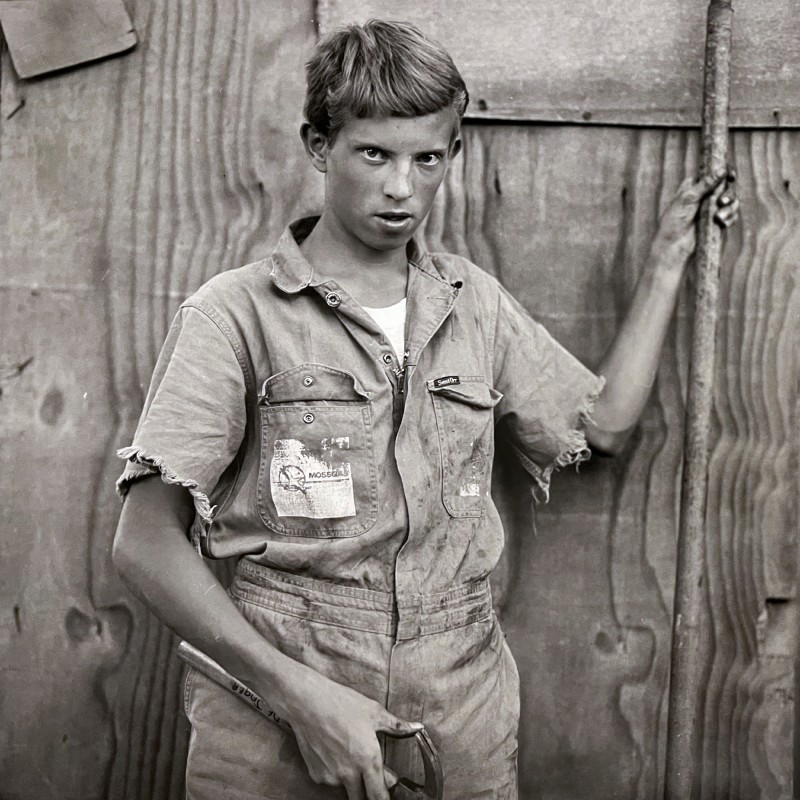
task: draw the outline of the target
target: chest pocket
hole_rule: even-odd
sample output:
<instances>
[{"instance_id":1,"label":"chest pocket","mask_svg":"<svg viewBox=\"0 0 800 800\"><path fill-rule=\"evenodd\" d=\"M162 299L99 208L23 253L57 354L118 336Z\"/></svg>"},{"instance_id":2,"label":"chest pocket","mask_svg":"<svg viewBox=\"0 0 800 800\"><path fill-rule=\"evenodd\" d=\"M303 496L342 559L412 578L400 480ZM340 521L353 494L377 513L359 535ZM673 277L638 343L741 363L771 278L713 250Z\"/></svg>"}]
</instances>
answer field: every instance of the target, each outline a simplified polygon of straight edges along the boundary
<instances>
[{"instance_id":1,"label":"chest pocket","mask_svg":"<svg viewBox=\"0 0 800 800\"><path fill-rule=\"evenodd\" d=\"M273 531L284 535L319 538L353 537L373 527L377 517L377 475L373 453L371 411L368 395L353 374L324 365L305 363L264 380L259 401L261 444L257 496L258 511L264 524Z\"/></svg>"},{"instance_id":2,"label":"chest pocket","mask_svg":"<svg viewBox=\"0 0 800 800\"><path fill-rule=\"evenodd\" d=\"M484 498L488 490L494 449L494 419L493 410L503 395L487 385L483 377L452 376L426 382L433 404L438 432L441 461L443 505L452 517L481 517L484 512Z\"/></svg>"}]
</instances>

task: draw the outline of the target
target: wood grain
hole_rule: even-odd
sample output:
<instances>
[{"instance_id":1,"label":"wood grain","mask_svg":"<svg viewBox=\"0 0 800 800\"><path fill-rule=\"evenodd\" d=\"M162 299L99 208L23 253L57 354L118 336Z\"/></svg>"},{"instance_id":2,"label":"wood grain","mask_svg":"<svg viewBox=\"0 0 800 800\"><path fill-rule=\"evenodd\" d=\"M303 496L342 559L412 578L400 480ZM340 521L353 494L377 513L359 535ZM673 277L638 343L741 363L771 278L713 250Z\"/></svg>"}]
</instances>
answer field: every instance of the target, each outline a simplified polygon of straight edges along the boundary
<instances>
[{"instance_id":1,"label":"wood grain","mask_svg":"<svg viewBox=\"0 0 800 800\"><path fill-rule=\"evenodd\" d=\"M137 14L148 44L138 59L129 60L121 80L116 136L111 149L111 197L104 238L109 262L116 266L107 284L110 345L108 354L118 414L109 452L130 440L162 340L180 301L213 275L266 254L304 190L305 159L295 144L300 118L295 98L301 90L303 58L314 32L303 10L286 3L283 7L240 1L235 3L151 2ZM112 795L145 799L177 796L181 791L187 732L180 708L180 668L174 657L174 640L151 617L143 615L131 650L123 696L131 698L131 707L117 719L121 740L127 744L117 752L112 769ZM119 467L110 454L107 474Z\"/></svg>"},{"instance_id":2,"label":"wood grain","mask_svg":"<svg viewBox=\"0 0 800 800\"><path fill-rule=\"evenodd\" d=\"M28 800L55 798L181 798L187 738L173 638L127 594L109 564L109 549L119 507L111 486L119 468L113 450L129 441L168 321L181 299L211 275L268 253L285 222L319 206L321 186L298 145L303 62L315 34L310 5L291 3L142 0L128 4L142 45L126 57L25 85L15 80L6 55L0 73L0 377L0 489L4 509L0 542L0 648L0 795ZM497 487L508 529L508 549L496 579L496 594L522 676L521 798L657 798L663 783L664 727L676 521L690 313L685 293L674 322L651 403L622 457L596 460L556 477L550 504L534 508L526 481L501 450ZM707 555L708 675L705 697L703 798L786 800L792 796L795 657L797 650L798 293L800 142L792 131L736 132L731 141L744 208L742 225L729 233L724 256ZM658 215L682 177L697 168L697 136L688 131L484 124L466 126L464 158L457 159L423 233L429 247L463 253L499 277L554 334L590 365L598 363L625 309Z\"/></svg>"},{"instance_id":3,"label":"wood grain","mask_svg":"<svg viewBox=\"0 0 800 800\"><path fill-rule=\"evenodd\" d=\"M435 3L406 3L399 17L413 21L428 35L445 44L465 78L472 100L467 112L471 118L601 125L700 127L707 0L686 3L651 0L585 0L578 5L554 0L441 0ZM731 122L734 127L750 128L800 127L800 104L796 87L800 78L800 22L786 0L762 0L758 3L736 2L733 40ZM325 32L347 23L398 18L398 10L392 0L319 0L321 31Z\"/></svg>"},{"instance_id":4,"label":"wood grain","mask_svg":"<svg viewBox=\"0 0 800 800\"><path fill-rule=\"evenodd\" d=\"M2 71L0 169L4 190L0 213L4 242L1 302L4 375L33 357L28 367L3 386L2 416L4 524L2 597L4 653L0 790L5 798L181 798L188 729L180 711L180 666L173 656L174 638L126 594L109 562L109 551L119 507L112 484L121 467L113 451L130 439L161 341L179 301L213 274L267 253L286 220L303 212L297 208L311 172L295 143L301 116L297 101L306 51L314 28L305 8L248 3L142 2L131 11L143 45L126 58L30 84L19 83L5 53Z\"/></svg>"},{"instance_id":5,"label":"wood grain","mask_svg":"<svg viewBox=\"0 0 800 800\"><path fill-rule=\"evenodd\" d=\"M0 401L0 488L3 510L0 646L2 661L0 787L4 797L57 798L97 798L105 796L108 769L115 747L113 700L105 690L117 677L133 621L126 603L97 601L92 557L95 508L105 500L93 493L113 417L104 352L106 329L102 313L103 266L98 238L109 188L104 180L104 152L93 145L111 134L114 65L99 65L92 81L87 74L63 75L34 86L20 86L4 53L0 79L0 182L3 188L0 206L1 249L0 332L3 365L28 365L2 386Z\"/></svg>"},{"instance_id":6,"label":"wood grain","mask_svg":"<svg viewBox=\"0 0 800 800\"><path fill-rule=\"evenodd\" d=\"M512 526L509 552L515 566L501 589L509 641L522 666L524 707L521 756L523 797L656 797L663 782L664 725L674 567L674 551L690 316L686 292L673 328L650 406L626 453L614 462L598 461L557 479L550 505L538 509L536 539ZM791 798L792 662L797 636L791 625L796 616L796 379L800 309L795 285L798 253L795 140L793 133L738 133L731 139L745 212L743 224L730 233L725 247L707 542L708 671L704 699L703 798ZM450 176L445 197L433 212L426 234L431 246L459 250L497 274L549 328L589 364L597 363L633 288L656 218L682 177L697 169L697 137L683 132L480 127L467 129L464 162ZM507 504L519 506L516 490Z\"/></svg>"}]
</instances>

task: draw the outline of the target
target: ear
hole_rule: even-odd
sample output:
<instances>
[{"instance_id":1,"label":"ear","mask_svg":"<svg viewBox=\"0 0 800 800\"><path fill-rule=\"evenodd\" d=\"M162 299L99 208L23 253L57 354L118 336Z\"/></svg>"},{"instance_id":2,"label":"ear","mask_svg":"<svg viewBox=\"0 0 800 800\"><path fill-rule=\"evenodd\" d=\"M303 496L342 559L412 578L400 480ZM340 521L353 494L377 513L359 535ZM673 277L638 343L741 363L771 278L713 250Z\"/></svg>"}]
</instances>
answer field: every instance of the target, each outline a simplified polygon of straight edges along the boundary
<instances>
[{"instance_id":1,"label":"ear","mask_svg":"<svg viewBox=\"0 0 800 800\"><path fill-rule=\"evenodd\" d=\"M449 153L449 158L452 159L456 157L461 151L462 147L462 140L460 136L456 136L456 137L450 146Z\"/></svg>"},{"instance_id":2,"label":"ear","mask_svg":"<svg viewBox=\"0 0 800 800\"><path fill-rule=\"evenodd\" d=\"M310 159L312 164L319 172L324 173L327 171L327 156L330 148L329 137L325 134L318 131L314 126L307 122L301 124L300 133L306 151Z\"/></svg>"}]
</instances>

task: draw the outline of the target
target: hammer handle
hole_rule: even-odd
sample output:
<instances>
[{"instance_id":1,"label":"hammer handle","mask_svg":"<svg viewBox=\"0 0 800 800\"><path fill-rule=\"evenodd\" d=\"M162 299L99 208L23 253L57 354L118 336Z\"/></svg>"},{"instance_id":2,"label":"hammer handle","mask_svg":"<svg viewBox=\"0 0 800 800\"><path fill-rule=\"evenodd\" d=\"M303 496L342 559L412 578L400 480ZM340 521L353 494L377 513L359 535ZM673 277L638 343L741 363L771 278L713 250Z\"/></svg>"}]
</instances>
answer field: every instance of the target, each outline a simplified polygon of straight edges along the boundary
<instances>
[{"instance_id":1,"label":"hammer handle","mask_svg":"<svg viewBox=\"0 0 800 800\"><path fill-rule=\"evenodd\" d=\"M186 641L181 641L177 649L178 656L184 661L215 682L250 705L264 716L286 731L292 732L291 725L269 708L262 698L229 673L215 661ZM392 770L384 765L384 774L387 788L392 789L398 782L398 778Z\"/></svg>"}]
</instances>

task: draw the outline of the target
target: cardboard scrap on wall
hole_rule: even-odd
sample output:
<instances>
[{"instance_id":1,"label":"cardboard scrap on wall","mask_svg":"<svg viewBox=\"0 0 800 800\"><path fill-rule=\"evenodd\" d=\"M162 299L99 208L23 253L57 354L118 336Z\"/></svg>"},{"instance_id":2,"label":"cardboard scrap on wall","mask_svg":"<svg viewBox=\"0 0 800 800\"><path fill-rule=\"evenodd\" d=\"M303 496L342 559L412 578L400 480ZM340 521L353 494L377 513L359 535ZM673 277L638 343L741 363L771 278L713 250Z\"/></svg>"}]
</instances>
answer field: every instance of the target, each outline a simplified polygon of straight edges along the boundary
<instances>
[{"instance_id":1,"label":"cardboard scrap on wall","mask_svg":"<svg viewBox=\"0 0 800 800\"><path fill-rule=\"evenodd\" d=\"M123 0L0 0L0 25L15 69L20 78L30 78L128 51L137 44L137 37Z\"/></svg>"}]
</instances>

